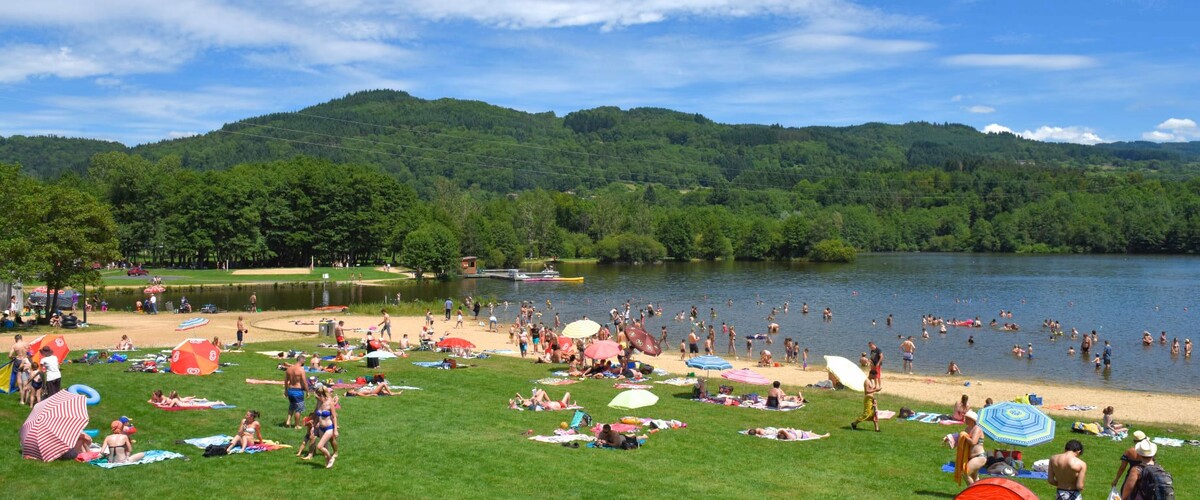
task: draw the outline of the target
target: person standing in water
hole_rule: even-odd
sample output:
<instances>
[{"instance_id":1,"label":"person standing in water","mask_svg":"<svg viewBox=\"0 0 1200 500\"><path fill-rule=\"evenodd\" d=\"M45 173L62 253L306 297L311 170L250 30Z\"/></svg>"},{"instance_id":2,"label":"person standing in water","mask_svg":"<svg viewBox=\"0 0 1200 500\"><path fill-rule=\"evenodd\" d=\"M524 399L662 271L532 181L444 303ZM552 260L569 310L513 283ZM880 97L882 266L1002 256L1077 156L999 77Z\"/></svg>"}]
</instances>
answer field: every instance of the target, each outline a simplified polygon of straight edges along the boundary
<instances>
[{"instance_id":1,"label":"person standing in water","mask_svg":"<svg viewBox=\"0 0 1200 500\"><path fill-rule=\"evenodd\" d=\"M912 372L915 349L915 345L913 341L913 337L910 336L901 344L900 349L902 352L903 366L903 370L910 374L914 373Z\"/></svg>"}]
</instances>

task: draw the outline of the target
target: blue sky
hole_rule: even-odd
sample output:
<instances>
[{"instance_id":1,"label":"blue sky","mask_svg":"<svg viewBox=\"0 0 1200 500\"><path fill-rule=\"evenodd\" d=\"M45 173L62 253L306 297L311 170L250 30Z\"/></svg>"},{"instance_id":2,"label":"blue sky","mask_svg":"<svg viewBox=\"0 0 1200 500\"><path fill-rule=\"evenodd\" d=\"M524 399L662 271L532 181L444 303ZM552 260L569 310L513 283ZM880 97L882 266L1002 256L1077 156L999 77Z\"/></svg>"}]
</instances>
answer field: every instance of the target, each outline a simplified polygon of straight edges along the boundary
<instances>
[{"instance_id":1,"label":"blue sky","mask_svg":"<svg viewBox=\"0 0 1200 500\"><path fill-rule=\"evenodd\" d=\"M603 105L663 107L702 114L725 123L776 123L791 126L923 121L964 123L982 130L1008 130L1039 140L1091 143L1123 140L1200 141L1200 39L1195 35L1200 2L1163 0L854 2L838 0L408 0L279 0L268 2L202 0L0 1L0 136L50 134L108 139L134 144L206 132L231 121L265 113L296 110L358 90L378 88L402 89L419 97L472 99L532 112L566 112Z\"/></svg>"}]
</instances>

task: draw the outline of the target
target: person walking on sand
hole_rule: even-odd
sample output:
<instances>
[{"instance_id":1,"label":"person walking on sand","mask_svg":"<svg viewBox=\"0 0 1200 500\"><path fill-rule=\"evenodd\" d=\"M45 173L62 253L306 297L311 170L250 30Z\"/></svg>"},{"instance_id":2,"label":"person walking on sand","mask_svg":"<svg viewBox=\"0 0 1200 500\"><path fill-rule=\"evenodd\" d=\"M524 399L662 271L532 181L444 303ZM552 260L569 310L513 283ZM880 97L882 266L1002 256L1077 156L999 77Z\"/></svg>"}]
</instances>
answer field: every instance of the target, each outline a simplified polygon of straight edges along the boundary
<instances>
[{"instance_id":1,"label":"person walking on sand","mask_svg":"<svg viewBox=\"0 0 1200 500\"><path fill-rule=\"evenodd\" d=\"M307 380L304 374L304 356L299 356L294 364L288 366L285 371L285 396L289 403L288 412L284 426L302 428L302 414L305 409L305 396L308 389ZM295 424L292 423L295 417Z\"/></svg>"},{"instance_id":2,"label":"person walking on sand","mask_svg":"<svg viewBox=\"0 0 1200 500\"><path fill-rule=\"evenodd\" d=\"M386 333L389 343L392 339L391 324L391 319L389 314L386 309L381 309L382 321L376 326L380 326L380 339L382 340L384 334Z\"/></svg>"},{"instance_id":3,"label":"person walking on sand","mask_svg":"<svg viewBox=\"0 0 1200 500\"><path fill-rule=\"evenodd\" d=\"M910 336L901 344L900 349L902 352L903 368L907 373L912 374L913 361L915 350L915 345L912 338L914 337Z\"/></svg>"},{"instance_id":4,"label":"person walking on sand","mask_svg":"<svg viewBox=\"0 0 1200 500\"><path fill-rule=\"evenodd\" d=\"M864 396L863 413L855 420L850 424L853 430L857 430L857 424L870 420L873 422L875 431L880 432L878 421L876 394L881 390L874 379L868 378L864 383Z\"/></svg>"},{"instance_id":5,"label":"person walking on sand","mask_svg":"<svg viewBox=\"0 0 1200 500\"><path fill-rule=\"evenodd\" d=\"M236 324L236 339L238 348L241 349L244 342L244 336L247 332L244 322L244 316L239 314Z\"/></svg>"},{"instance_id":6,"label":"person walking on sand","mask_svg":"<svg viewBox=\"0 0 1200 500\"><path fill-rule=\"evenodd\" d=\"M453 301L448 297L444 303L444 317L445 321L449 321L451 318L451 314L453 306Z\"/></svg>"},{"instance_id":7,"label":"person walking on sand","mask_svg":"<svg viewBox=\"0 0 1200 500\"><path fill-rule=\"evenodd\" d=\"M1048 476L1047 482L1057 488L1055 500L1080 500L1082 496L1082 491L1084 487L1087 464L1080 458L1083 453L1083 446L1078 440L1072 439L1067 442L1063 453L1054 455L1049 459Z\"/></svg>"},{"instance_id":8,"label":"person walking on sand","mask_svg":"<svg viewBox=\"0 0 1200 500\"><path fill-rule=\"evenodd\" d=\"M453 328L458 329L463 327L463 313L461 308L457 310L456 323L454 327Z\"/></svg>"}]
</instances>

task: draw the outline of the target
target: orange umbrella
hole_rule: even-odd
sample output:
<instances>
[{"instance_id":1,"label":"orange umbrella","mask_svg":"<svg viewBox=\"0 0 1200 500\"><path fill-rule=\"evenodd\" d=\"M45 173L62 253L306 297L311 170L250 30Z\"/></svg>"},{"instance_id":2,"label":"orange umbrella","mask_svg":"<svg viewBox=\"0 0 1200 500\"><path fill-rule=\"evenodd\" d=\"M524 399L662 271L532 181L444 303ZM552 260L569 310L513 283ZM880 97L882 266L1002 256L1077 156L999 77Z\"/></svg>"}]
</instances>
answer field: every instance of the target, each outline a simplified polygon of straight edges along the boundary
<instances>
[{"instance_id":1,"label":"orange umbrella","mask_svg":"<svg viewBox=\"0 0 1200 500\"><path fill-rule=\"evenodd\" d=\"M52 334L39 337L32 342L29 347L32 352L31 360L34 365L38 364L42 358L40 351L42 347L49 346L53 353L58 359L60 364L65 361L70 351L63 335Z\"/></svg>"},{"instance_id":2,"label":"orange umbrella","mask_svg":"<svg viewBox=\"0 0 1200 500\"><path fill-rule=\"evenodd\" d=\"M173 350L170 361L170 367L172 372L183 375L208 375L217 369L219 360L220 350L206 339L186 339Z\"/></svg>"}]
</instances>

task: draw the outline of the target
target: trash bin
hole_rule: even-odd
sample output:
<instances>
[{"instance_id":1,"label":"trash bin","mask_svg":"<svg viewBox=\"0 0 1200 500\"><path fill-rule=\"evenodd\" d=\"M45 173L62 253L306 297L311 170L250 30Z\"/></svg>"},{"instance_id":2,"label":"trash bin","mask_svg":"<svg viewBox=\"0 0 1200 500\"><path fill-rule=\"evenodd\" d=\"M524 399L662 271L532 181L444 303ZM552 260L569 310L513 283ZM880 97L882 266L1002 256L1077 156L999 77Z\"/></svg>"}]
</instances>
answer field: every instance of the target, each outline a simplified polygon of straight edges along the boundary
<instances>
[{"instance_id":1,"label":"trash bin","mask_svg":"<svg viewBox=\"0 0 1200 500\"><path fill-rule=\"evenodd\" d=\"M332 337L334 334L336 329L334 321L325 321L320 324L319 330L321 334L327 337Z\"/></svg>"}]
</instances>

